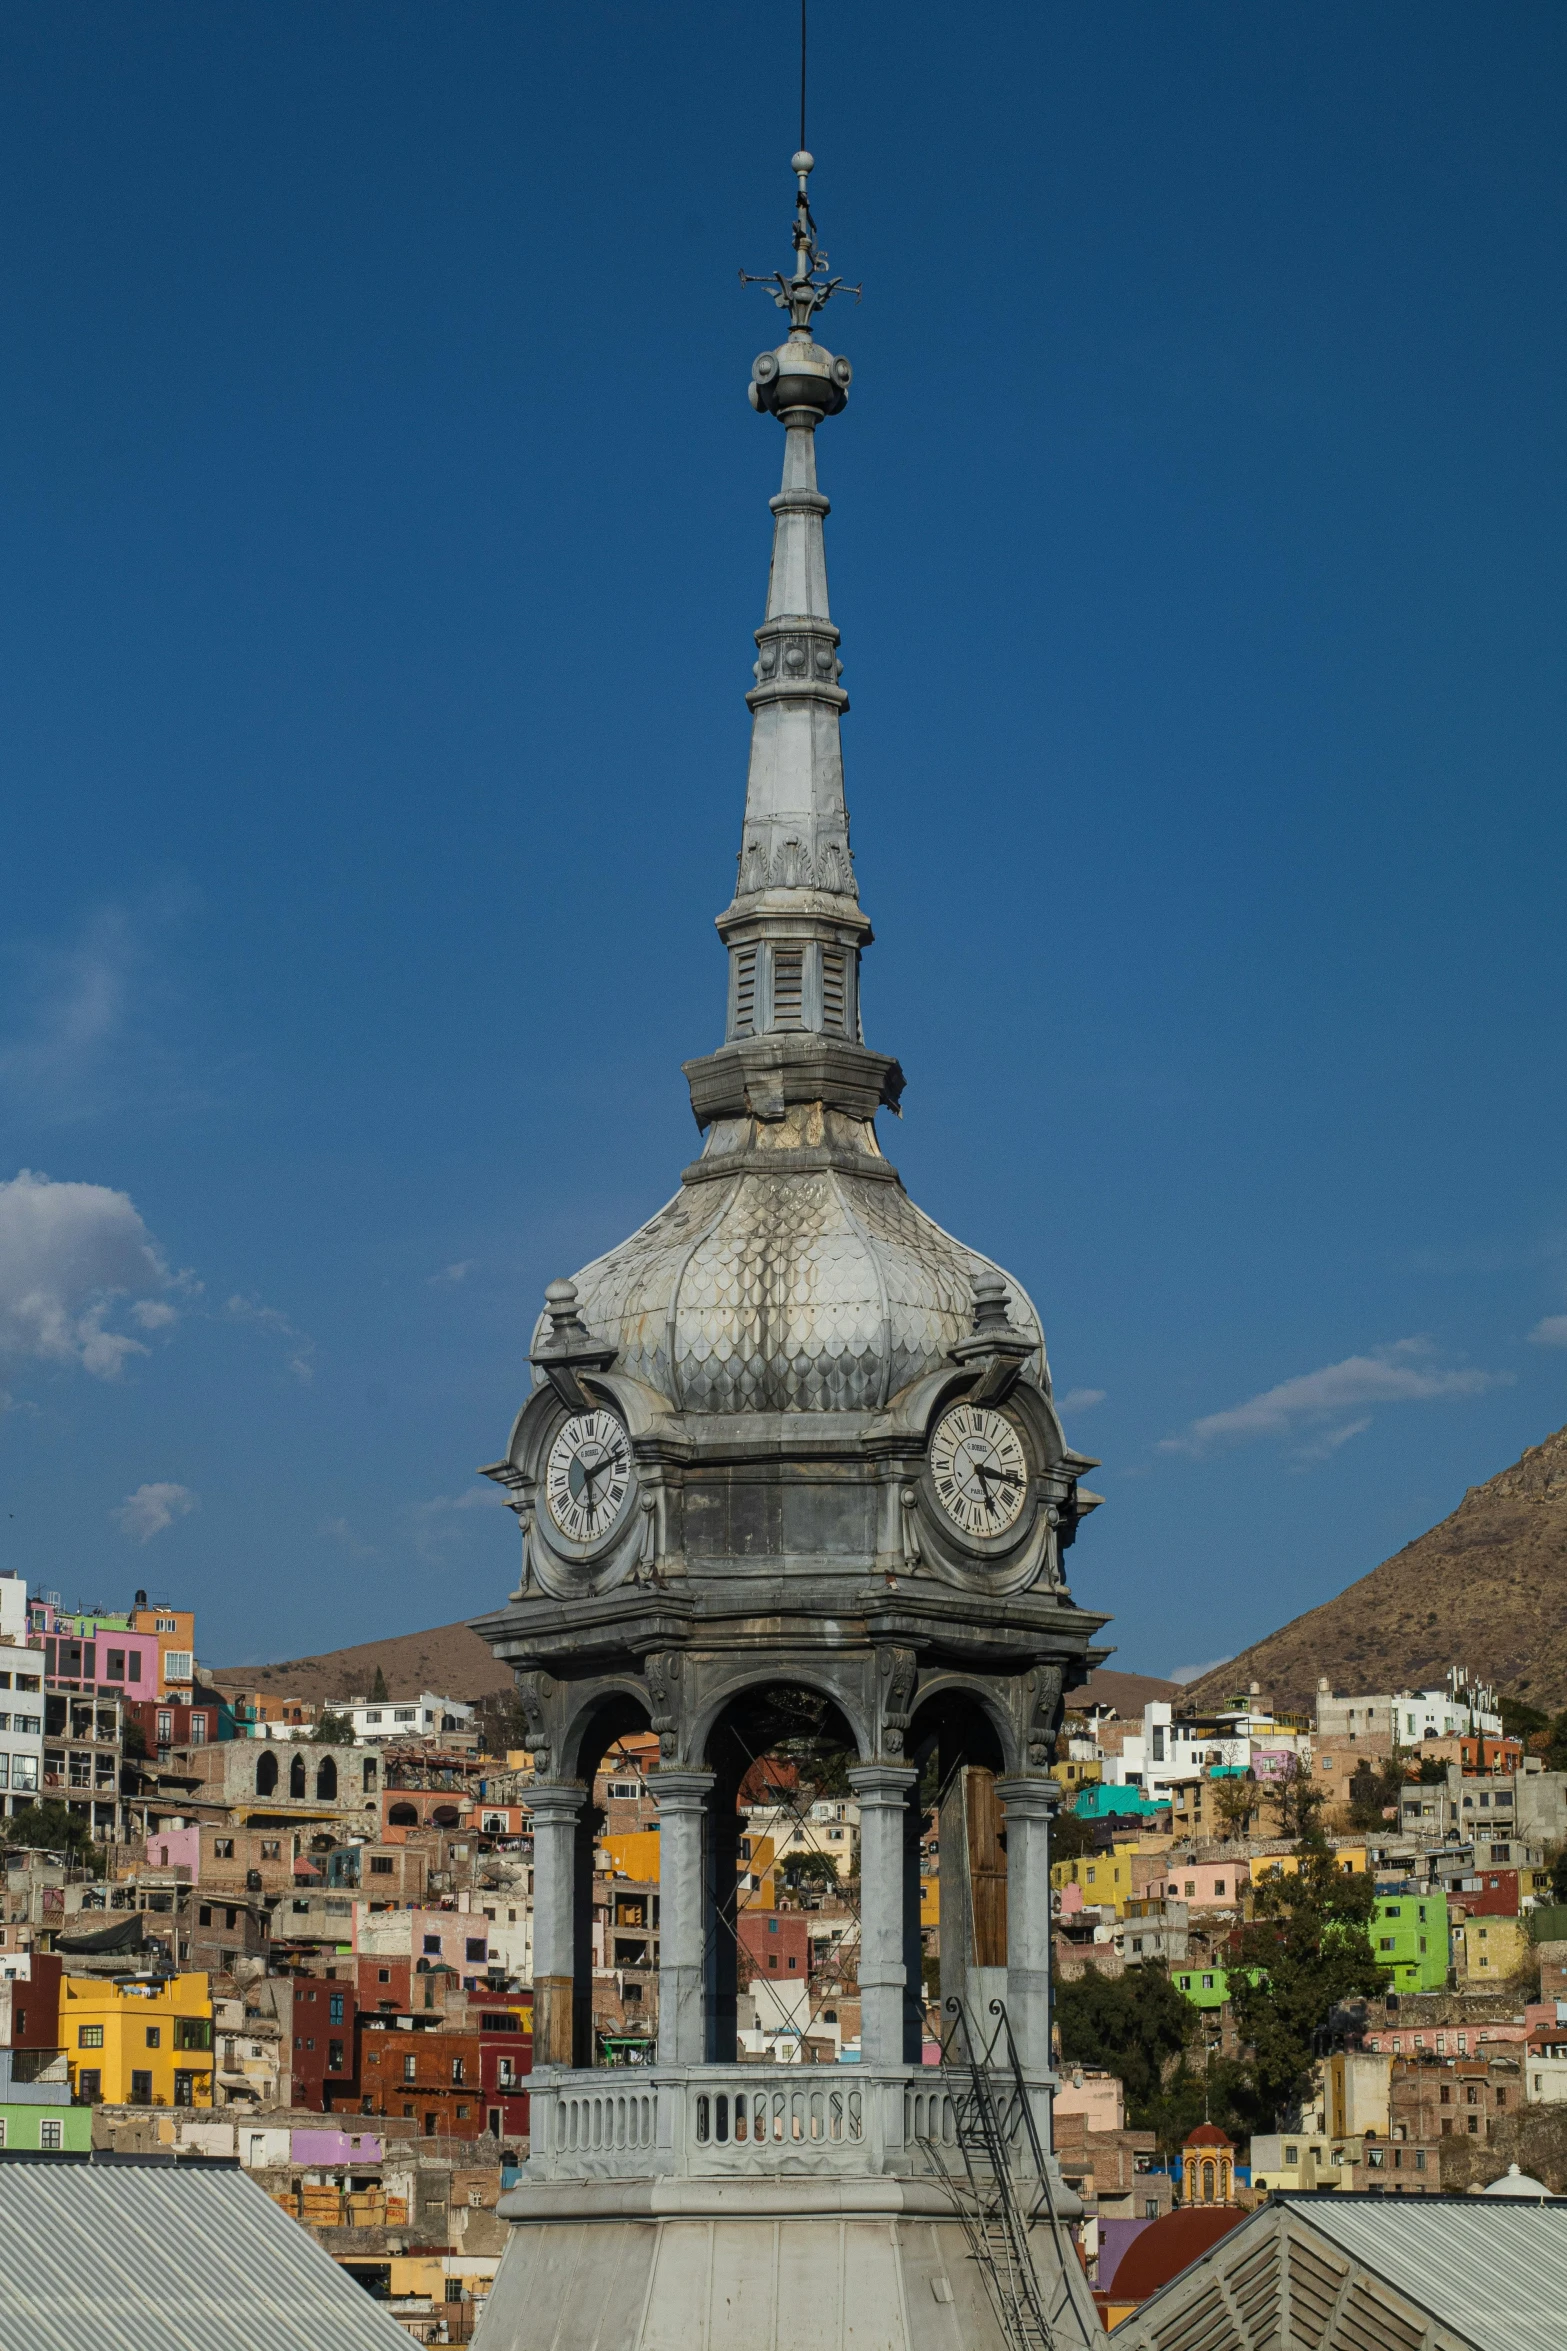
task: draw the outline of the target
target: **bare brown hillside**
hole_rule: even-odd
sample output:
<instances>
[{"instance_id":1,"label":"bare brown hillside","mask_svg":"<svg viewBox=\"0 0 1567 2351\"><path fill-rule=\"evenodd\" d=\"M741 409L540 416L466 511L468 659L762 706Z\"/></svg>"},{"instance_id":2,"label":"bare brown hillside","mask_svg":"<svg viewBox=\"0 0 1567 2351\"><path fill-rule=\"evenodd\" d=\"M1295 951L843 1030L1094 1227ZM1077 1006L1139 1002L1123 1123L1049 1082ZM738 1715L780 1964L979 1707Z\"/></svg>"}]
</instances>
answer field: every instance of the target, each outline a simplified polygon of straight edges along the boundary
<instances>
[{"instance_id":1,"label":"bare brown hillside","mask_svg":"<svg viewBox=\"0 0 1567 2351\"><path fill-rule=\"evenodd\" d=\"M1565 1428L1525 1452L1517 1463L1466 1493L1455 1512L1332 1600L1301 1616L1190 1686L1188 1695L1200 1705L1213 1704L1255 1680L1276 1705L1307 1711L1323 1673L1341 1690L1378 1691L1439 1683L1450 1664L1462 1664L1506 1693L1548 1710L1567 1708L1567 1433Z\"/></svg>"},{"instance_id":2,"label":"bare brown hillside","mask_svg":"<svg viewBox=\"0 0 1567 2351\"><path fill-rule=\"evenodd\" d=\"M217 1685L233 1688L253 1686L318 1702L369 1694L379 1665L390 1697L411 1697L423 1690L470 1701L511 1686L511 1673L463 1622L368 1642L331 1652L270 1665L214 1670L207 1678Z\"/></svg>"},{"instance_id":3,"label":"bare brown hillside","mask_svg":"<svg viewBox=\"0 0 1567 2351\"><path fill-rule=\"evenodd\" d=\"M510 1687L511 1674L465 1624L459 1623L272 1665L212 1670L206 1679L232 1689L255 1687L318 1702L369 1694L379 1664L390 1697L411 1697L424 1690L471 1701ZM1178 1685L1153 1677L1101 1669L1072 1698L1073 1705L1107 1704L1123 1715L1137 1714L1150 1699L1176 1696Z\"/></svg>"}]
</instances>

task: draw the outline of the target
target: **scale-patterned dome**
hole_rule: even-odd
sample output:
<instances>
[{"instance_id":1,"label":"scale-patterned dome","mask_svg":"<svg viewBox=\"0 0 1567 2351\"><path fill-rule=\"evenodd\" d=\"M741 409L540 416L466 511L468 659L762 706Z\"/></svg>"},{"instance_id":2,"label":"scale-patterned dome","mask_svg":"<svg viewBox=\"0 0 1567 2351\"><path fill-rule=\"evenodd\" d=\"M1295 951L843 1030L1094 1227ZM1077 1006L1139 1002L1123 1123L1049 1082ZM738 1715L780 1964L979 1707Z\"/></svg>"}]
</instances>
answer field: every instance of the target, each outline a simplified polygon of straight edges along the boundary
<instances>
[{"instance_id":1,"label":"scale-patterned dome","mask_svg":"<svg viewBox=\"0 0 1567 2351\"><path fill-rule=\"evenodd\" d=\"M688 1183L647 1225L574 1277L580 1316L594 1336L618 1348L617 1367L692 1414L877 1410L912 1381L947 1365L949 1350L973 1332L973 1277L999 1272L992 1262L954 1240L913 1205L884 1161L870 1178L834 1166L773 1172L752 1158L744 1170ZM1011 1295L1010 1320L1036 1347L1029 1369L1048 1385L1043 1335L1037 1314L1020 1287L1003 1274Z\"/></svg>"}]
</instances>

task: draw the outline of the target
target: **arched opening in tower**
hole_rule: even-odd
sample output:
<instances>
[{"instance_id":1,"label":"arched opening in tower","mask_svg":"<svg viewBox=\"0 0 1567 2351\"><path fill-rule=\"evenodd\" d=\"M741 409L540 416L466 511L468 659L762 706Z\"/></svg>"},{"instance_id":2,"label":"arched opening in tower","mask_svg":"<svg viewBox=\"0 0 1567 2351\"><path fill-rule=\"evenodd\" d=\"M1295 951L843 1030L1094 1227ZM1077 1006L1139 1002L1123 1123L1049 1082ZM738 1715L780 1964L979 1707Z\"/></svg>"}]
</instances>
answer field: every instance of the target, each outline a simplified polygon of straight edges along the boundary
<instances>
[{"instance_id":1,"label":"arched opening in tower","mask_svg":"<svg viewBox=\"0 0 1567 2351\"><path fill-rule=\"evenodd\" d=\"M845 1714L831 1698L806 1686L768 1683L733 1696L707 1732L704 1763L715 1775L705 1824L703 1961L706 2062L723 2064L746 2058L825 2063L859 2051L862 1930L860 1807L850 1775L861 1760L860 1745ZM919 1972L913 1978L917 2011Z\"/></svg>"}]
</instances>

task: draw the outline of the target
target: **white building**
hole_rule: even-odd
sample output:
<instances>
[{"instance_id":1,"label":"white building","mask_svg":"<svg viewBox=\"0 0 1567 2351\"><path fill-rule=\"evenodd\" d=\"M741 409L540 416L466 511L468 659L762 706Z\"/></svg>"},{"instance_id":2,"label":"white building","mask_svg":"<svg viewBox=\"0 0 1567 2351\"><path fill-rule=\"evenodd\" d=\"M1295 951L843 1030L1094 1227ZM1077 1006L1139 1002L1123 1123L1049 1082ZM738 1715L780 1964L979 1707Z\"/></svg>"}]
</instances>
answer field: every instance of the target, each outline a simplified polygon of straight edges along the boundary
<instances>
[{"instance_id":1,"label":"white building","mask_svg":"<svg viewBox=\"0 0 1567 2351\"><path fill-rule=\"evenodd\" d=\"M355 1698L333 1711L345 1714L351 1719L356 1743L409 1739L439 1738L443 1733L466 1730L477 1711L472 1705L426 1691L414 1699L390 1701Z\"/></svg>"},{"instance_id":2,"label":"white building","mask_svg":"<svg viewBox=\"0 0 1567 2351\"><path fill-rule=\"evenodd\" d=\"M22 1813L39 1801L42 1776L44 1712L44 1653L41 1646L29 1647L23 1642L0 1642L0 1813ZM1 1589L16 1579L4 1579ZM25 1613L25 1585L21 1588Z\"/></svg>"},{"instance_id":3,"label":"white building","mask_svg":"<svg viewBox=\"0 0 1567 2351\"><path fill-rule=\"evenodd\" d=\"M1364 1695L1341 1695L1333 1691L1325 1676L1319 1679L1316 1712L1318 1736L1384 1741L1407 1747L1428 1739L1467 1736L1502 1737L1503 1725L1492 1691L1471 1684L1464 1668L1451 1668L1443 1688Z\"/></svg>"},{"instance_id":4,"label":"white building","mask_svg":"<svg viewBox=\"0 0 1567 2351\"><path fill-rule=\"evenodd\" d=\"M12 1570L0 1571L0 1646L25 1644L27 1637L27 1586L25 1581Z\"/></svg>"}]
</instances>

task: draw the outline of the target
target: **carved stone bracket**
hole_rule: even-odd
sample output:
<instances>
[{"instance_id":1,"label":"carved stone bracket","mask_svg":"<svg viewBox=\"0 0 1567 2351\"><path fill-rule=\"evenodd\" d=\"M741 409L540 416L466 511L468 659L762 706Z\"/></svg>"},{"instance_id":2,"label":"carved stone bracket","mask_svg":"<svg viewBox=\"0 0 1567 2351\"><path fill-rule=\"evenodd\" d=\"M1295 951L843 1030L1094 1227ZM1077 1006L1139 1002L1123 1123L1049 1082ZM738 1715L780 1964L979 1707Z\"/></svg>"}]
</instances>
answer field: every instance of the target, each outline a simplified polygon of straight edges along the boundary
<instances>
[{"instance_id":1,"label":"carved stone bracket","mask_svg":"<svg viewBox=\"0 0 1567 2351\"><path fill-rule=\"evenodd\" d=\"M906 1736L912 1714L918 1677L918 1658L914 1649L902 1646L882 1645L877 1648L877 1682L876 1701L878 1750L894 1758L903 1756Z\"/></svg>"},{"instance_id":2,"label":"carved stone bracket","mask_svg":"<svg viewBox=\"0 0 1567 2351\"><path fill-rule=\"evenodd\" d=\"M650 1654L643 1662L648 1694L651 1728L659 1736L660 1764L671 1765L680 1760L682 1743L681 1735L682 1687L684 1661L678 1649Z\"/></svg>"},{"instance_id":3,"label":"carved stone bracket","mask_svg":"<svg viewBox=\"0 0 1567 2351\"><path fill-rule=\"evenodd\" d=\"M1020 1717L1020 1748L1026 1753L1029 1770L1046 1771L1054 1759L1055 1745L1063 1715L1064 1667L1059 1664L1037 1664L1015 1687L1014 1706Z\"/></svg>"}]
</instances>

